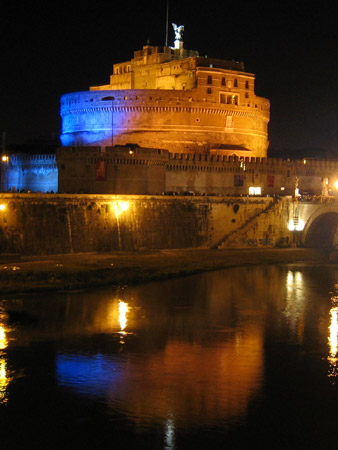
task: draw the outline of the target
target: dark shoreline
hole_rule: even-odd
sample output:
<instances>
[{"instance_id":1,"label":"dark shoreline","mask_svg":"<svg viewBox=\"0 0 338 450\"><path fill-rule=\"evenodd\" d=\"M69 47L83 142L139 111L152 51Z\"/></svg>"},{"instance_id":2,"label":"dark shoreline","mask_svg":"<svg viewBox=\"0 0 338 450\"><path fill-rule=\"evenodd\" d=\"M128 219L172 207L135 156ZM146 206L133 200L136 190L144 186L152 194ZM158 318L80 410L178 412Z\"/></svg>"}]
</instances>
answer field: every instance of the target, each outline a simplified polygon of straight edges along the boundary
<instances>
[{"instance_id":1,"label":"dark shoreline","mask_svg":"<svg viewBox=\"0 0 338 450\"><path fill-rule=\"evenodd\" d=\"M88 253L82 254L52 255L35 257L13 256L0 256L0 290L3 295L27 293L84 289L99 286L136 284L188 275L208 271L225 269L231 267L268 264L294 264L331 265L328 251L316 249L289 248L291 249L235 249L221 250L199 249L174 249L143 252Z\"/></svg>"}]
</instances>

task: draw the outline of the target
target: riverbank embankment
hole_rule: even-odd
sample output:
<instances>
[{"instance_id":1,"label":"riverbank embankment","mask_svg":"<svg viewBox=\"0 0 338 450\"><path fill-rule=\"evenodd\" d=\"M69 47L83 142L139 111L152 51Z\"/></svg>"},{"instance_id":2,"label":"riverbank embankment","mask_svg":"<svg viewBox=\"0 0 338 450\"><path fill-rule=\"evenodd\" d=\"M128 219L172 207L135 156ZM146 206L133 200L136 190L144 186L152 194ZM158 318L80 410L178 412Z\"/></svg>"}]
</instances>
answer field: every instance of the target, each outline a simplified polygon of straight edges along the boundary
<instances>
[{"instance_id":1,"label":"riverbank embankment","mask_svg":"<svg viewBox=\"0 0 338 450\"><path fill-rule=\"evenodd\" d=\"M267 264L330 264L328 252L316 249L289 248L291 249L230 249L222 250L196 249L162 250L143 252L88 253L78 254L54 255L36 257L0 256L0 290L2 294L9 294L48 291L54 291L90 288L96 286L133 284L182 276L208 271L224 269L230 267Z\"/></svg>"}]
</instances>

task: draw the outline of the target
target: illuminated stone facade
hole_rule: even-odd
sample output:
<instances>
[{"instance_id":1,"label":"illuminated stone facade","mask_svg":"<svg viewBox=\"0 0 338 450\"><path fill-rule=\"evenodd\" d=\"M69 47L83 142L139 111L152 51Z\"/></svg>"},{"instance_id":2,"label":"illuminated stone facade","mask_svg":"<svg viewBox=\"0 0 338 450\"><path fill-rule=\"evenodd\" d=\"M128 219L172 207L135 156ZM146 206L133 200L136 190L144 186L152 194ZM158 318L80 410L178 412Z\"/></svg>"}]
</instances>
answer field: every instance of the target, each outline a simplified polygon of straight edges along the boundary
<instances>
[{"instance_id":1,"label":"illuminated stone facade","mask_svg":"<svg viewBox=\"0 0 338 450\"><path fill-rule=\"evenodd\" d=\"M148 149L135 146L123 146L105 147L84 146L82 147L63 147L57 150L56 160L58 168L58 189L60 193L125 194L160 194L164 193L190 195L249 195L283 195L294 196L296 187L303 194L331 196L337 193L336 185L338 169L338 161L330 160L297 160L293 161L274 158L243 158L234 156L172 153L161 149Z\"/></svg>"},{"instance_id":2,"label":"illuminated stone facade","mask_svg":"<svg viewBox=\"0 0 338 450\"><path fill-rule=\"evenodd\" d=\"M132 60L114 65L109 84L100 86L92 86L89 91L66 94L61 97L61 108L62 126L61 141L64 146L98 146L136 144L142 147L164 149L174 153L199 153L225 155L235 155L241 157L266 157L268 144L269 100L255 96L254 87L255 78L253 74L245 72L243 63L198 56L198 52L183 49L183 42L181 48L144 46L142 50L135 52Z\"/></svg>"},{"instance_id":3,"label":"illuminated stone facade","mask_svg":"<svg viewBox=\"0 0 338 450\"><path fill-rule=\"evenodd\" d=\"M56 160L56 156L53 154L14 154L9 156L7 161L3 162L2 161L0 173L0 187L1 191L10 191L15 192L26 191L37 192L58 192L58 170Z\"/></svg>"}]
</instances>

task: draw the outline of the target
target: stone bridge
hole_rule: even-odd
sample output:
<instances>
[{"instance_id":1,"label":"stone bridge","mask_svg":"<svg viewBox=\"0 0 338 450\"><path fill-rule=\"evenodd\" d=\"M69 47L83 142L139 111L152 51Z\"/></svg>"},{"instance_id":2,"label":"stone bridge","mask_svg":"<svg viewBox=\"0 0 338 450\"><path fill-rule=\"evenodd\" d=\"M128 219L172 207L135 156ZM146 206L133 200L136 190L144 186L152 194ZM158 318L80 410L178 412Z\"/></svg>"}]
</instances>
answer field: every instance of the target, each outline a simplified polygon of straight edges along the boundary
<instances>
[{"instance_id":1,"label":"stone bridge","mask_svg":"<svg viewBox=\"0 0 338 450\"><path fill-rule=\"evenodd\" d=\"M298 200L289 202L289 230L294 233L298 242L305 247L335 248L338 244L338 198L334 197L316 197L311 200L305 201Z\"/></svg>"},{"instance_id":2,"label":"stone bridge","mask_svg":"<svg viewBox=\"0 0 338 450\"><path fill-rule=\"evenodd\" d=\"M244 220L232 231L224 236L215 246L219 248L236 247L268 247L279 246L283 247L296 246L322 248L338 248L338 197L317 196L307 199L289 197L277 197L272 199L253 215L247 214ZM247 203L253 200L248 198Z\"/></svg>"}]
</instances>

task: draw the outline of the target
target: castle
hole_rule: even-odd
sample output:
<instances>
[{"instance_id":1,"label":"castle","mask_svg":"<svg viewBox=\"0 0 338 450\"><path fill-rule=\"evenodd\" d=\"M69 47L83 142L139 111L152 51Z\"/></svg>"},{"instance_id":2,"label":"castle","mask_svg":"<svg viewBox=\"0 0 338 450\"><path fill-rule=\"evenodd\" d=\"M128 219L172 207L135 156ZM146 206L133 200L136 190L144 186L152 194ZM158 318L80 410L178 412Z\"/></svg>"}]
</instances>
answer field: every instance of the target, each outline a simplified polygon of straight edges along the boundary
<instances>
[{"instance_id":1,"label":"castle","mask_svg":"<svg viewBox=\"0 0 338 450\"><path fill-rule=\"evenodd\" d=\"M269 100L254 95L254 74L245 72L243 63L198 56L198 52L184 49L181 32L176 31L175 47L156 47L147 45L134 53L134 58L126 62L114 64L108 85L92 86L89 91L66 94L60 98L60 112L62 120L61 140L63 145L54 156L38 155L12 155L2 165L2 191L22 190L93 194L159 194L163 193L205 195L294 195L296 191L325 195L334 193L338 165L336 161L305 160L295 161L267 158L269 110Z\"/></svg>"},{"instance_id":2,"label":"castle","mask_svg":"<svg viewBox=\"0 0 338 450\"><path fill-rule=\"evenodd\" d=\"M109 85L91 87L89 91L68 94L61 96L62 146L53 155L2 155L0 180L2 191L0 209L0 253L51 254L80 252L166 248L288 245L300 242L309 246L336 246L337 214L332 196L338 196L338 160L322 160L310 159L292 160L267 157L268 139L269 101L254 94L254 74L245 73L242 63L200 57L197 52L184 50L182 40L177 38L174 48L146 46L136 52L132 60L114 65ZM310 202L297 201L300 193L302 201L311 198ZM312 201L312 194L319 196Z\"/></svg>"},{"instance_id":3,"label":"castle","mask_svg":"<svg viewBox=\"0 0 338 450\"><path fill-rule=\"evenodd\" d=\"M135 144L147 148L164 149L172 153L215 154L225 156L235 155L239 157L266 157L268 145L269 100L256 96L254 89L255 76L244 71L243 63L198 56L198 52L184 49L181 33L176 31L175 47L162 47L147 45L141 50L134 52L134 58L129 61L115 64L108 84L100 86L92 86L89 91L66 94L61 97L61 111L62 124L61 141L63 146L104 146Z\"/></svg>"}]
</instances>

